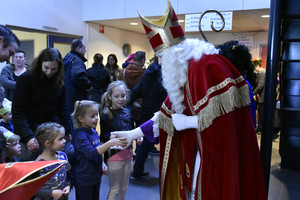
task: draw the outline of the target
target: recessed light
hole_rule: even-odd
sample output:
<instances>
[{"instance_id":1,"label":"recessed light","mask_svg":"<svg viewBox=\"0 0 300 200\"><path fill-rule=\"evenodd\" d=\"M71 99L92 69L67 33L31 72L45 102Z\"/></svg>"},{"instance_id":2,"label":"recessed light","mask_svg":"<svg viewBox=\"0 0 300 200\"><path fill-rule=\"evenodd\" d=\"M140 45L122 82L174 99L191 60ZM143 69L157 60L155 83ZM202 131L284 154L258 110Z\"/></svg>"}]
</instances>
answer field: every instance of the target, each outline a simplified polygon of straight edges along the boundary
<instances>
[{"instance_id":1,"label":"recessed light","mask_svg":"<svg viewBox=\"0 0 300 200\"><path fill-rule=\"evenodd\" d=\"M269 18L271 16L269 15L263 15L260 17L265 18Z\"/></svg>"},{"instance_id":2,"label":"recessed light","mask_svg":"<svg viewBox=\"0 0 300 200\"><path fill-rule=\"evenodd\" d=\"M137 25L139 24L135 22L131 22L130 25Z\"/></svg>"},{"instance_id":3,"label":"recessed light","mask_svg":"<svg viewBox=\"0 0 300 200\"><path fill-rule=\"evenodd\" d=\"M182 23L183 22L185 21L183 20L178 20L178 22Z\"/></svg>"}]
</instances>

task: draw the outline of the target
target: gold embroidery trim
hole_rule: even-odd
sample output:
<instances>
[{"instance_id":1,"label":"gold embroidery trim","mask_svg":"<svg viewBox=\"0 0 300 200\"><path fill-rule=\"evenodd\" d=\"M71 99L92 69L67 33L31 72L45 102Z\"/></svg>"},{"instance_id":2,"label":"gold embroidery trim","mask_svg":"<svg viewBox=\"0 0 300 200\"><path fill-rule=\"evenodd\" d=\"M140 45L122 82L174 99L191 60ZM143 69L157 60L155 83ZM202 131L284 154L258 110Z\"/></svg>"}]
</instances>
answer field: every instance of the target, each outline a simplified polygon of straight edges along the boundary
<instances>
[{"instance_id":1,"label":"gold embroidery trim","mask_svg":"<svg viewBox=\"0 0 300 200\"><path fill-rule=\"evenodd\" d=\"M202 99L198 101L196 105L194 105L194 110L196 110L201 106L207 102L209 98L209 94L210 95L215 92L222 89L228 85L229 83L233 83L237 84L244 80L242 76L239 77L235 79L227 78L222 82L217 85L213 86L207 90L206 96L202 98Z\"/></svg>"},{"instance_id":2,"label":"gold embroidery trim","mask_svg":"<svg viewBox=\"0 0 300 200\"><path fill-rule=\"evenodd\" d=\"M173 112L175 111L168 109L168 108L165 104L164 102L162 105L162 109L168 114L170 115L175 113Z\"/></svg>"},{"instance_id":3,"label":"gold embroidery trim","mask_svg":"<svg viewBox=\"0 0 300 200\"><path fill-rule=\"evenodd\" d=\"M163 199L162 196L163 198L164 185L166 173L170 152L172 140L173 135L168 134L167 138L166 145L164 153L163 163L162 167L161 176L161 199Z\"/></svg>"},{"instance_id":4,"label":"gold embroidery trim","mask_svg":"<svg viewBox=\"0 0 300 200\"><path fill-rule=\"evenodd\" d=\"M186 163L185 167L186 169L185 168L186 174L186 175L189 179L190 177L190 172L188 164Z\"/></svg>"},{"instance_id":5,"label":"gold embroidery trim","mask_svg":"<svg viewBox=\"0 0 300 200\"><path fill-rule=\"evenodd\" d=\"M238 88L234 86L230 87L227 91L223 93L210 98L208 105L201 110L197 115L198 117L198 124L200 132L204 130L209 127L212 123L214 119L226 113L228 113L236 109L237 108L239 108L250 105L249 90L248 85L241 86L243 87Z\"/></svg>"},{"instance_id":6,"label":"gold embroidery trim","mask_svg":"<svg viewBox=\"0 0 300 200\"><path fill-rule=\"evenodd\" d=\"M170 135L173 136L174 134L174 126L171 118L167 116L162 112L160 111L158 115L158 122L159 128L160 128ZM155 123L157 123L156 121Z\"/></svg>"}]
</instances>

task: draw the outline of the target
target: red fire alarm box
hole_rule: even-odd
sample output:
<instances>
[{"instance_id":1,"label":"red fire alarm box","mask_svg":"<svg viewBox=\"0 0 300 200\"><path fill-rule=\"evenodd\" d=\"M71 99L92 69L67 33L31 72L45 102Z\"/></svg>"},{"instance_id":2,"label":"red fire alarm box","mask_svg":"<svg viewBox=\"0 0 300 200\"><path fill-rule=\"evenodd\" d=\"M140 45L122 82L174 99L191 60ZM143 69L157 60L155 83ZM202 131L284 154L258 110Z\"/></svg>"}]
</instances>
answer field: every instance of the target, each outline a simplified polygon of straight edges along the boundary
<instances>
[{"instance_id":1,"label":"red fire alarm box","mask_svg":"<svg viewBox=\"0 0 300 200\"><path fill-rule=\"evenodd\" d=\"M100 33L104 33L104 25L99 25L99 31Z\"/></svg>"}]
</instances>

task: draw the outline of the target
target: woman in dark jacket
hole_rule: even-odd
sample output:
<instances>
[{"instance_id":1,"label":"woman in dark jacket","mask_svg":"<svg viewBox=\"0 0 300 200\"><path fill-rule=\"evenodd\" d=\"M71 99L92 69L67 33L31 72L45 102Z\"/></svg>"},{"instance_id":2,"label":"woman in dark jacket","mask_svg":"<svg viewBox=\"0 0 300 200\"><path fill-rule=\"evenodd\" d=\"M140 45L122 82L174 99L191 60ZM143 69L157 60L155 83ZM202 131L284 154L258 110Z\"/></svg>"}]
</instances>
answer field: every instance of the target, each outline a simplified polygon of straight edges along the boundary
<instances>
[{"instance_id":1,"label":"woman in dark jacket","mask_svg":"<svg viewBox=\"0 0 300 200\"><path fill-rule=\"evenodd\" d=\"M65 90L63 82L64 78L63 64L61 55L57 49L51 48L47 48L40 53L40 54L33 62L30 70L21 75L17 83L12 105L12 120L16 134L18 134L21 138L21 142L25 144L25 145L31 153L36 152L39 146L34 136L34 133L38 125L50 121L60 123L65 127L66 133L66 137L67 139L71 131L71 119L66 109L65 100ZM24 155L24 159L28 159L28 155ZM29 153L26 150L25 153Z\"/></svg>"},{"instance_id":2,"label":"woman in dark jacket","mask_svg":"<svg viewBox=\"0 0 300 200\"><path fill-rule=\"evenodd\" d=\"M89 95L89 99L95 101L100 104L101 102L101 98L104 92L106 92L106 90L111 81L110 78L108 71L105 69L102 63L103 63L103 58L102 54L96 53L93 58L94 60L92 67L87 70L87 75L92 84L92 90L91 90Z\"/></svg>"}]
</instances>

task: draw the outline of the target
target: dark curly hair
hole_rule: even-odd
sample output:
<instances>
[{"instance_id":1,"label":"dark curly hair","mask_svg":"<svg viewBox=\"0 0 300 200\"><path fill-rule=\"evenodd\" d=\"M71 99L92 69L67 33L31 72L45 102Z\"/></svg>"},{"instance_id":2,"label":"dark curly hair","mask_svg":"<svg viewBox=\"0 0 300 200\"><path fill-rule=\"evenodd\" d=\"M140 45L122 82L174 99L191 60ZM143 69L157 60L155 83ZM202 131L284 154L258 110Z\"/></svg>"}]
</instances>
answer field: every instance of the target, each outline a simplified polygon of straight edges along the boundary
<instances>
[{"instance_id":1,"label":"dark curly hair","mask_svg":"<svg viewBox=\"0 0 300 200\"><path fill-rule=\"evenodd\" d=\"M254 67L252 64L252 56L249 51L248 47L244 45L239 43L239 41L229 41L217 47L220 51L219 54L222 55L230 61L237 69L243 76L244 78L248 80L252 87L253 89L255 86L256 79L256 75L254 72Z\"/></svg>"}]
</instances>

